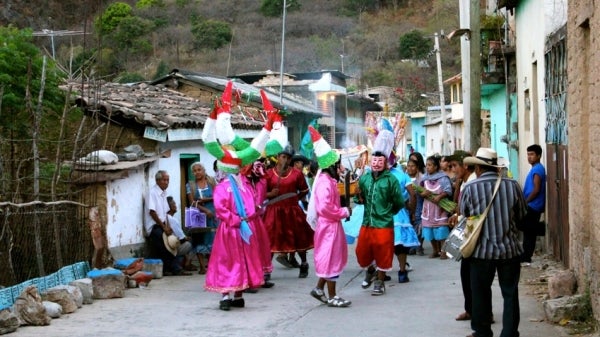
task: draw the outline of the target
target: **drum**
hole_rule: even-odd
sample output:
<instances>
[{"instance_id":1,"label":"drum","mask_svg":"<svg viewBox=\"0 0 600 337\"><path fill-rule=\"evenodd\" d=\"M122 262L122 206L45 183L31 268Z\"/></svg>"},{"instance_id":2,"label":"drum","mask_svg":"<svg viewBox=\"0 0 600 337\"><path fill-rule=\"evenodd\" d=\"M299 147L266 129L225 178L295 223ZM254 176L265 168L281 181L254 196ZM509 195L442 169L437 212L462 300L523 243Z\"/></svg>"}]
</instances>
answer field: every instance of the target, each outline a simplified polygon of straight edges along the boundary
<instances>
[{"instance_id":1,"label":"drum","mask_svg":"<svg viewBox=\"0 0 600 337\"><path fill-rule=\"evenodd\" d=\"M462 257L460 250L461 245L463 244L464 239L464 230L466 226L467 219L466 217L462 217L457 225L450 233L447 239L443 244L442 251L445 251L447 256L457 261L461 261Z\"/></svg>"}]
</instances>

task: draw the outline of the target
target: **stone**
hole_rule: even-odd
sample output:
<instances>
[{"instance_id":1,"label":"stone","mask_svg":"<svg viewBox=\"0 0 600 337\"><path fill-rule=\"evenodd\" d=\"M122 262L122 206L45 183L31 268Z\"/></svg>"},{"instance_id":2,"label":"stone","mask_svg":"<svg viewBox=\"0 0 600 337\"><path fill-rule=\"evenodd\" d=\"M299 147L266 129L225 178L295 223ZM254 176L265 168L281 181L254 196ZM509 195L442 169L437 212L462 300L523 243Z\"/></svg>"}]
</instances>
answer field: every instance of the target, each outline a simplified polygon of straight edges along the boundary
<instances>
[{"instance_id":1,"label":"stone","mask_svg":"<svg viewBox=\"0 0 600 337\"><path fill-rule=\"evenodd\" d=\"M54 302L48 301L43 301L42 303L44 306L47 314L52 318L60 318L62 315L62 306L59 304Z\"/></svg>"},{"instance_id":2,"label":"stone","mask_svg":"<svg viewBox=\"0 0 600 337\"><path fill-rule=\"evenodd\" d=\"M70 285L78 287L82 295L82 303L85 304L92 304L94 300L93 297L93 291L92 280L89 278L82 278L84 279L80 279L70 282L69 285Z\"/></svg>"},{"instance_id":3,"label":"stone","mask_svg":"<svg viewBox=\"0 0 600 337\"><path fill-rule=\"evenodd\" d=\"M126 287L126 276L119 270L112 268L107 268L99 270L96 269L89 272L88 275L92 280L94 298L97 299L120 298L124 296L124 291Z\"/></svg>"},{"instance_id":4,"label":"stone","mask_svg":"<svg viewBox=\"0 0 600 337\"><path fill-rule=\"evenodd\" d=\"M28 325L41 326L50 324L51 318L46 312L45 308L42 303L42 299L38 291L36 286L27 286L15 301L14 306L14 311L19 320L20 325Z\"/></svg>"},{"instance_id":5,"label":"stone","mask_svg":"<svg viewBox=\"0 0 600 337\"><path fill-rule=\"evenodd\" d=\"M570 296L576 293L577 287L577 281L575 276L573 272L569 270L563 270L565 271L560 271L548 278L548 293L550 299L554 299L565 296Z\"/></svg>"},{"instance_id":6,"label":"stone","mask_svg":"<svg viewBox=\"0 0 600 337\"><path fill-rule=\"evenodd\" d=\"M573 296L563 297L555 299L551 299L543 302L543 306L547 322L558 323L564 319L570 320L572 313L578 310L578 306L581 306L583 302L581 298L583 295L577 295Z\"/></svg>"},{"instance_id":7,"label":"stone","mask_svg":"<svg viewBox=\"0 0 600 337\"><path fill-rule=\"evenodd\" d=\"M83 301L83 297L78 287L67 285L59 285L52 288L47 289L42 295L42 299L48 301L54 302L60 304L63 309L63 313L68 314L74 312L82 306Z\"/></svg>"},{"instance_id":8,"label":"stone","mask_svg":"<svg viewBox=\"0 0 600 337\"><path fill-rule=\"evenodd\" d=\"M144 259L143 269L141 270L150 272L153 274L153 278L158 279L162 278L163 276L163 264L162 260L158 259Z\"/></svg>"},{"instance_id":9,"label":"stone","mask_svg":"<svg viewBox=\"0 0 600 337\"><path fill-rule=\"evenodd\" d=\"M0 335L11 333L17 330L20 325L18 317L9 309L0 310Z\"/></svg>"}]
</instances>

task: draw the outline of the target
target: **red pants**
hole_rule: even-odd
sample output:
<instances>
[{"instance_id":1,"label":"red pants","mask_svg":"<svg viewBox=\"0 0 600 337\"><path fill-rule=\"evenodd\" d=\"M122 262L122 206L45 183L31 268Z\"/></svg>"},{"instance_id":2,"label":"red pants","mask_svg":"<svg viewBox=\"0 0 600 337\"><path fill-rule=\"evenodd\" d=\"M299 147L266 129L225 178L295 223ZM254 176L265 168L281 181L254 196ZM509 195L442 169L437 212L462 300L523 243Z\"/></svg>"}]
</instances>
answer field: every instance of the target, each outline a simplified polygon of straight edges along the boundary
<instances>
[{"instance_id":1,"label":"red pants","mask_svg":"<svg viewBox=\"0 0 600 337\"><path fill-rule=\"evenodd\" d=\"M367 227L361 226L359 234L356 249L356 253L358 264L363 268L370 266L374 261L378 270L387 272L392 270L393 266L394 252L394 228L379 228Z\"/></svg>"}]
</instances>

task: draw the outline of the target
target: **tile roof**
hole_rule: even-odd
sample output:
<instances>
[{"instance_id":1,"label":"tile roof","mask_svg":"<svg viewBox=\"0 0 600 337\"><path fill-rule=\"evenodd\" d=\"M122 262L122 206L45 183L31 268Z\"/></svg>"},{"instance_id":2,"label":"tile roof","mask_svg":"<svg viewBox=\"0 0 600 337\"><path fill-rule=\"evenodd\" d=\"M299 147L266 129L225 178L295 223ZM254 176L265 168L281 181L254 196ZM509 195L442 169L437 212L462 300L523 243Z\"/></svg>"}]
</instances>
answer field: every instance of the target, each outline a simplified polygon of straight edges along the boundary
<instances>
[{"instance_id":1,"label":"tile roof","mask_svg":"<svg viewBox=\"0 0 600 337\"><path fill-rule=\"evenodd\" d=\"M72 83L60 87L66 91L70 89L75 98L76 104L84 108L88 113L97 112L100 117L119 123L127 120L131 120L141 125L152 126L161 130L183 128L202 128L213 107L196 99L171 89L146 83L122 84L105 82L106 83ZM233 110L231 121L233 127L241 129L260 129L264 123L259 113L249 113L243 114L240 109Z\"/></svg>"}]
</instances>

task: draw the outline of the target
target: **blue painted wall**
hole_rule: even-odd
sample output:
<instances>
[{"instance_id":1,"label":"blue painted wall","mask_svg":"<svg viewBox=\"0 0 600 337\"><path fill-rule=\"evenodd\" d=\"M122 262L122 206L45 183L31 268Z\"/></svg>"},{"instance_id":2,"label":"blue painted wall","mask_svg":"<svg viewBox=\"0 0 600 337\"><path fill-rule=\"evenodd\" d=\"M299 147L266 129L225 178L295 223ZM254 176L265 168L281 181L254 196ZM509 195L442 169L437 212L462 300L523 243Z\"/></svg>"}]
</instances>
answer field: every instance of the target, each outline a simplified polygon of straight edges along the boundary
<instances>
[{"instance_id":1,"label":"blue painted wall","mask_svg":"<svg viewBox=\"0 0 600 337\"><path fill-rule=\"evenodd\" d=\"M481 101L482 109L490 110L490 140L491 146L498 154L501 157L509 158L508 148L506 143L501 142L501 137L507 134L507 124L506 101L505 86L503 85L489 91L485 96L482 95Z\"/></svg>"},{"instance_id":2,"label":"blue painted wall","mask_svg":"<svg viewBox=\"0 0 600 337\"><path fill-rule=\"evenodd\" d=\"M415 152L419 152L424 155L426 151L426 145L427 139L426 134L426 130L424 126L425 122L425 117L420 118L411 118L412 142L412 146ZM410 145L407 149L407 153L410 153Z\"/></svg>"}]
</instances>

